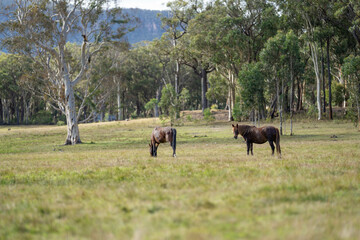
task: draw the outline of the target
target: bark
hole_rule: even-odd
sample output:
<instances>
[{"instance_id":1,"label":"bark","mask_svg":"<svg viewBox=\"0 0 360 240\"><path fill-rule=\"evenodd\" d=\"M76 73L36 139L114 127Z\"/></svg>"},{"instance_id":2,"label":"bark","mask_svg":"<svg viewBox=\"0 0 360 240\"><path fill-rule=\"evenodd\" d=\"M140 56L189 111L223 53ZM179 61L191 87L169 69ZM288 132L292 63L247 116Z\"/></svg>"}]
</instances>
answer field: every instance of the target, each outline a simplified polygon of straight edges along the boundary
<instances>
[{"instance_id":1,"label":"bark","mask_svg":"<svg viewBox=\"0 0 360 240\"><path fill-rule=\"evenodd\" d=\"M158 102L160 102L161 94L161 87L162 89L161 83L160 85L156 92L156 97L157 103L155 104L154 111L155 117L159 117L159 109Z\"/></svg>"},{"instance_id":2,"label":"bark","mask_svg":"<svg viewBox=\"0 0 360 240\"><path fill-rule=\"evenodd\" d=\"M303 96L302 89L302 84L300 82L300 78L298 78L297 87L297 93L298 99L297 97L296 111L298 111L302 110L302 94Z\"/></svg>"},{"instance_id":3,"label":"bark","mask_svg":"<svg viewBox=\"0 0 360 240\"><path fill-rule=\"evenodd\" d=\"M17 125L20 125L20 114L19 105L16 100L15 102L14 100L15 107L16 119Z\"/></svg>"},{"instance_id":4,"label":"bark","mask_svg":"<svg viewBox=\"0 0 360 240\"><path fill-rule=\"evenodd\" d=\"M279 81L280 80L276 79L276 90L277 106L278 106L279 114L280 115L281 107L280 102L280 92L279 85ZM280 124L279 129L282 130L282 120L281 115L280 117ZM282 136L282 133L281 134Z\"/></svg>"},{"instance_id":5,"label":"bark","mask_svg":"<svg viewBox=\"0 0 360 240\"><path fill-rule=\"evenodd\" d=\"M321 107L321 93L320 95L321 87L321 80L319 75L318 60L316 43L310 43L311 53L312 58L314 66L314 69L316 77L316 86L317 91L316 100L318 112L318 120L321 120L322 116Z\"/></svg>"},{"instance_id":6,"label":"bark","mask_svg":"<svg viewBox=\"0 0 360 240\"><path fill-rule=\"evenodd\" d=\"M201 95L202 107L202 111L203 113L205 109L208 108L208 102L206 97L207 87L207 74L206 70L202 68L201 71Z\"/></svg>"},{"instance_id":7,"label":"bark","mask_svg":"<svg viewBox=\"0 0 360 240\"><path fill-rule=\"evenodd\" d=\"M67 123L67 137L65 143L65 145L74 145L80 143L81 143L78 124L77 117L75 102L75 99L73 86L70 80L64 80L65 84L65 94L66 100L65 111Z\"/></svg>"},{"instance_id":8,"label":"bark","mask_svg":"<svg viewBox=\"0 0 360 240\"><path fill-rule=\"evenodd\" d=\"M271 105L270 108L271 109L270 116L272 120L275 116L276 109L277 105L277 101L278 97L277 95L274 100L273 100Z\"/></svg>"},{"instance_id":9,"label":"bark","mask_svg":"<svg viewBox=\"0 0 360 240\"><path fill-rule=\"evenodd\" d=\"M282 93L279 110L280 120L280 134L283 135L283 108L284 96L283 98L284 92L284 82L282 78L282 82L281 87Z\"/></svg>"},{"instance_id":10,"label":"bark","mask_svg":"<svg viewBox=\"0 0 360 240\"><path fill-rule=\"evenodd\" d=\"M317 90L316 100L318 112L318 120L321 120L322 116L321 97L320 90L321 92L321 80L319 71L318 56L318 50L316 42L314 40L310 40L309 43L310 48L311 52L311 56L314 66L314 70L316 78L316 82ZM314 29L311 23L311 21L308 15L306 13L304 16L306 23L307 30L310 37L314 38Z\"/></svg>"},{"instance_id":11,"label":"bark","mask_svg":"<svg viewBox=\"0 0 360 240\"><path fill-rule=\"evenodd\" d=\"M122 116L122 108L121 97L121 93L120 80L118 80L117 82L116 80L117 90L117 111L118 115L117 117L119 121L123 119Z\"/></svg>"},{"instance_id":12,"label":"bark","mask_svg":"<svg viewBox=\"0 0 360 240\"><path fill-rule=\"evenodd\" d=\"M325 78L325 74L324 76L325 72L324 61L323 46L323 42L321 41L320 40L321 48L321 74L323 85L323 110L324 114L326 111L326 95Z\"/></svg>"},{"instance_id":13,"label":"bark","mask_svg":"<svg viewBox=\"0 0 360 240\"><path fill-rule=\"evenodd\" d=\"M228 96L229 110L228 120L231 121L235 120L234 119L232 115L232 111L234 107L235 101L235 87L234 78L233 74L229 71L228 79L229 81L229 92Z\"/></svg>"},{"instance_id":14,"label":"bark","mask_svg":"<svg viewBox=\"0 0 360 240\"><path fill-rule=\"evenodd\" d=\"M174 86L176 95L176 97L178 97L179 91L179 86L180 70L180 64L178 60L176 60L175 78Z\"/></svg>"},{"instance_id":15,"label":"bark","mask_svg":"<svg viewBox=\"0 0 360 240\"><path fill-rule=\"evenodd\" d=\"M228 107L228 121L232 121L233 119L232 115L232 111L231 104L232 106L231 101L232 101L231 98L231 88L229 85L228 99L227 101L228 105L227 103Z\"/></svg>"},{"instance_id":16,"label":"bark","mask_svg":"<svg viewBox=\"0 0 360 240\"><path fill-rule=\"evenodd\" d=\"M329 119L333 120L332 107L332 100L331 85L332 79L330 65L330 37L328 37L327 40L327 61L328 75L328 79L329 97Z\"/></svg>"},{"instance_id":17,"label":"bark","mask_svg":"<svg viewBox=\"0 0 360 240\"><path fill-rule=\"evenodd\" d=\"M0 97L0 125L4 124L3 123L3 109L2 100Z\"/></svg>"},{"instance_id":18,"label":"bark","mask_svg":"<svg viewBox=\"0 0 360 240\"><path fill-rule=\"evenodd\" d=\"M6 99L2 99L2 114L3 122L4 124L8 124L10 123L9 112L8 104Z\"/></svg>"},{"instance_id":19,"label":"bark","mask_svg":"<svg viewBox=\"0 0 360 240\"><path fill-rule=\"evenodd\" d=\"M290 134L292 137L293 133L293 105L294 87L294 78L293 61L291 56L290 58L290 78L291 82L290 99Z\"/></svg>"}]
</instances>

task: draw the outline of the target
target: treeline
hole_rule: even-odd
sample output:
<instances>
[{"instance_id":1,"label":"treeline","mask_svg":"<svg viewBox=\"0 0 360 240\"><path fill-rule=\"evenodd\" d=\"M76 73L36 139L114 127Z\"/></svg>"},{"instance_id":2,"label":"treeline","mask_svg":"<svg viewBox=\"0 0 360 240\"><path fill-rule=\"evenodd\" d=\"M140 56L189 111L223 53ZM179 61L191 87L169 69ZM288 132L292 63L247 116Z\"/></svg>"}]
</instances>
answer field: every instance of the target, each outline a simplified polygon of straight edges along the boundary
<instances>
[{"instance_id":1,"label":"treeline","mask_svg":"<svg viewBox=\"0 0 360 240\"><path fill-rule=\"evenodd\" d=\"M161 38L131 46L121 41L113 42L91 58L91 64L79 84L75 86L75 102L80 122L86 122L157 116L168 116L173 121L178 118L181 110L189 110L215 108L227 109L229 113L229 120L253 120L279 117L281 124L286 113L291 120L295 112L308 112L318 119L328 118L333 119L334 115L332 108L336 106L344 108L344 117L359 121L360 113L359 99L360 93L360 59L358 55L360 43L360 3L353 1L331 1L319 0L313 1L279 0L270 1L260 0L256 1L236 0L212 1L206 4L201 1L189 0L176 0L168 3L172 13L160 16L165 32ZM31 58L2 53L0 60L0 73L1 123L11 124L42 123L39 119L47 119L48 123L66 123L63 114L57 103L65 94L61 86L56 88L50 84L48 71ZM66 43L66 52L69 68L74 74L80 71L76 60L81 58L81 45Z\"/></svg>"}]
</instances>

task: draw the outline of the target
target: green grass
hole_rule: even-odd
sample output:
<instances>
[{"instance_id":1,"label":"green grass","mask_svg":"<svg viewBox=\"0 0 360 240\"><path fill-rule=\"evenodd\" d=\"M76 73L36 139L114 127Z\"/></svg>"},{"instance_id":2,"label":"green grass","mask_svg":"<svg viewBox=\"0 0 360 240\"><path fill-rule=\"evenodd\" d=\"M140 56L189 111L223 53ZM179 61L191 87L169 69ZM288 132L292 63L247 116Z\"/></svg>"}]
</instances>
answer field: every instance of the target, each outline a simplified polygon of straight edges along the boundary
<instances>
[{"instance_id":1,"label":"green grass","mask_svg":"<svg viewBox=\"0 0 360 240\"><path fill-rule=\"evenodd\" d=\"M211 125L187 125L177 127L177 158L171 158L172 150L168 144L160 144L157 158L150 158L148 147L150 132L159 122L154 119L79 125L83 144L75 146L62 146L67 132L65 127L51 126L22 126L0 127L0 239L358 239L360 235L360 135L351 123L330 122L326 121L303 123L295 123L295 136L281 136L282 158L272 157L269 144L254 145L254 156L246 156L246 145L239 140L234 140L231 131L231 124L218 122Z\"/></svg>"}]
</instances>

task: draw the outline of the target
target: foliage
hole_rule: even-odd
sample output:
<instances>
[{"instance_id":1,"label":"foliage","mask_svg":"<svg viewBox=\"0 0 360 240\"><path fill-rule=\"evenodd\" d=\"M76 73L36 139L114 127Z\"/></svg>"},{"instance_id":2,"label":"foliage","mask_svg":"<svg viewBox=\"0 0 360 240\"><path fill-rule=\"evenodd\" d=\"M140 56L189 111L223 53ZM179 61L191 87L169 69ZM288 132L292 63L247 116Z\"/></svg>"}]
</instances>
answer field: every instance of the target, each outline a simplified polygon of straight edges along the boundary
<instances>
[{"instance_id":1,"label":"foliage","mask_svg":"<svg viewBox=\"0 0 360 240\"><path fill-rule=\"evenodd\" d=\"M244 117L242 113L241 108L240 98L238 97L237 96L234 106L233 111L232 115L233 114L234 121L238 121L240 122L242 117Z\"/></svg>"},{"instance_id":2,"label":"foliage","mask_svg":"<svg viewBox=\"0 0 360 240\"><path fill-rule=\"evenodd\" d=\"M173 124L176 118L176 116L179 112L179 108L178 101L176 98L176 95L174 87L170 84L168 84L163 87L162 92L161 99L159 103L159 106L162 108L164 115L169 117L172 124Z\"/></svg>"},{"instance_id":3,"label":"foliage","mask_svg":"<svg viewBox=\"0 0 360 240\"><path fill-rule=\"evenodd\" d=\"M212 104L210 108L211 110L215 110L219 109L218 105L216 104Z\"/></svg>"},{"instance_id":4,"label":"foliage","mask_svg":"<svg viewBox=\"0 0 360 240\"><path fill-rule=\"evenodd\" d=\"M153 110L158 103L158 102L156 98L152 98L149 102L145 104L145 109L149 111Z\"/></svg>"},{"instance_id":5,"label":"foliage","mask_svg":"<svg viewBox=\"0 0 360 240\"><path fill-rule=\"evenodd\" d=\"M49 124L53 124L53 117L51 111L41 110L34 115L31 120L33 124L42 124L40 125Z\"/></svg>"},{"instance_id":6,"label":"foliage","mask_svg":"<svg viewBox=\"0 0 360 240\"><path fill-rule=\"evenodd\" d=\"M264 80L265 78L262 72L261 68L262 68L261 64L257 64L253 63L254 64L247 64L243 66L242 70L239 74L239 83L241 88L240 93L243 102L246 107L247 111L256 109L257 110L261 109L265 104L264 90L265 84Z\"/></svg>"},{"instance_id":7,"label":"foliage","mask_svg":"<svg viewBox=\"0 0 360 240\"><path fill-rule=\"evenodd\" d=\"M203 113L204 119L205 121L210 122L215 120L215 117L213 116L212 115L210 108L206 108Z\"/></svg>"},{"instance_id":8,"label":"foliage","mask_svg":"<svg viewBox=\"0 0 360 240\"><path fill-rule=\"evenodd\" d=\"M334 105L341 107L343 104L343 102L348 100L349 99L349 95L348 92L343 84L337 83L336 82L332 84L332 100ZM326 93L328 97L328 90Z\"/></svg>"}]
</instances>

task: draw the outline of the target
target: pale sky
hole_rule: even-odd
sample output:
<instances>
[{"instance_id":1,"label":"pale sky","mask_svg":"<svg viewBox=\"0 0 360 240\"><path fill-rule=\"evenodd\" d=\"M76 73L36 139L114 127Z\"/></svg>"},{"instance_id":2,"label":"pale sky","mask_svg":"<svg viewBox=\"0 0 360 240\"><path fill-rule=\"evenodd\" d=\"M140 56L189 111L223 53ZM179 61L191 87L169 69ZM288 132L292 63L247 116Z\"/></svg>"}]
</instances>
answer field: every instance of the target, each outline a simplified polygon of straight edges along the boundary
<instances>
[{"instance_id":1,"label":"pale sky","mask_svg":"<svg viewBox=\"0 0 360 240\"><path fill-rule=\"evenodd\" d=\"M155 10L168 10L166 6L166 2L167 4L168 0L118 0L118 6L122 8L137 8Z\"/></svg>"}]
</instances>

